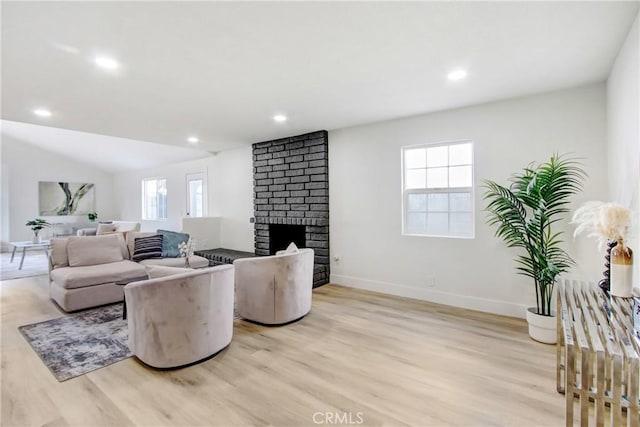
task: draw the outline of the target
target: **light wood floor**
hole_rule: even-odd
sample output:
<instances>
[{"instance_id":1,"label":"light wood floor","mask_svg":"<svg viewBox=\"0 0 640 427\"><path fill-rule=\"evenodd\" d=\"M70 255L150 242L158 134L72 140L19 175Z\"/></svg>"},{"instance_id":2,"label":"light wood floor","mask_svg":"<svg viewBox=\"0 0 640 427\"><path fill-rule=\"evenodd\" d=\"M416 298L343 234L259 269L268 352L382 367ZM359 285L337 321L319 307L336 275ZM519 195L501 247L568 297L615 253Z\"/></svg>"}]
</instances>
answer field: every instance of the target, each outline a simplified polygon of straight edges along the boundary
<instances>
[{"instance_id":1,"label":"light wood floor","mask_svg":"<svg viewBox=\"0 0 640 427\"><path fill-rule=\"evenodd\" d=\"M301 321L282 327L264 327L236 320L233 342L223 353L203 363L177 371L153 371L132 358L59 384L17 330L18 326L58 317L62 314L47 297L46 277L0 282L2 333L1 357L2 425L92 426L97 425L241 425L314 426L315 422L337 421L361 425L470 426L561 426L564 422L564 399L555 390L555 347L536 343L528 338L524 321L330 285L315 289L312 312Z\"/></svg>"}]
</instances>

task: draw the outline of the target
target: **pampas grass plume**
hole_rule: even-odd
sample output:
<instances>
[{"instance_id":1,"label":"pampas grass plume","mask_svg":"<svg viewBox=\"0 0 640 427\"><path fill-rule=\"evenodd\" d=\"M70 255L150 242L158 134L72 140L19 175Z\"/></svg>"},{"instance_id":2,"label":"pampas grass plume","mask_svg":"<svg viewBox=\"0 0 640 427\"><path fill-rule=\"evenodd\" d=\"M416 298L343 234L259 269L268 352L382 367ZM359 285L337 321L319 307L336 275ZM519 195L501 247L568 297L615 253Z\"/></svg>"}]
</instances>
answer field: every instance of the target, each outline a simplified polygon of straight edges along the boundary
<instances>
[{"instance_id":1,"label":"pampas grass plume","mask_svg":"<svg viewBox=\"0 0 640 427\"><path fill-rule=\"evenodd\" d=\"M574 232L574 236L587 232L589 237L597 237L599 249L602 249L608 240L613 240L624 239L632 219L632 211L629 209L614 203L607 203L599 201L591 201L584 204L576 210L572 218L571 223L577 225Z\"/></svg>"}]
</instances>

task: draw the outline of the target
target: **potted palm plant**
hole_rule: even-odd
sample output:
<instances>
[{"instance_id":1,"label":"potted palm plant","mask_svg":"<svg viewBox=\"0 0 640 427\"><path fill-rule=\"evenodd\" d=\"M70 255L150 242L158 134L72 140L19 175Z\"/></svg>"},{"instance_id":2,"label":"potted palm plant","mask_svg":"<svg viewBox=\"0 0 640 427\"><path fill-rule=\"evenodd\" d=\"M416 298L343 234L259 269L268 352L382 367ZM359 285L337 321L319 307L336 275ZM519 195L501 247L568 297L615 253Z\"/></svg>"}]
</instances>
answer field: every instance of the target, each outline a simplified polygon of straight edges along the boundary
<instances>
[{"instance_id":1,"label":"potted palm plant","mask_svg":"<svg viewBox=\"0 0 640 427\"><path fill-rule=\"evenodd\" d=\"M33 242L34 243L40 243L41 241L39 234L40 230L51 225L50 223L49 223L45 220L40 218L36 218L36 219L28 221L26 224L26 226L30 227L34 233Z\"/></svg>"},{"instance_id":2,"label":"potted palm plant","mask_svg":"<svg viewBox=\"0 0 640 427\"><path fill-rule=\"evenodd\" d=\"M510 185L506 187L490 180L484 182L485 192L483 198L487 203L488 224L497 226L495 235L503 240L509 247L518 248L523 252L516 259L518 273L531 278L534 282L536 293L536 307L529 307L526 314L529 325L529 335L535 340L551 344L556 342L556 323L551 305L556 277L573 266L573 261L562 247L561 232L554 229L553 225L563 219L563 214L568 212L569 198L581 190L583 181L586 175L578 162L555 154L545 163L539 165L531 164L521 172L512 176Z\"/></svg>"}]
</instances>

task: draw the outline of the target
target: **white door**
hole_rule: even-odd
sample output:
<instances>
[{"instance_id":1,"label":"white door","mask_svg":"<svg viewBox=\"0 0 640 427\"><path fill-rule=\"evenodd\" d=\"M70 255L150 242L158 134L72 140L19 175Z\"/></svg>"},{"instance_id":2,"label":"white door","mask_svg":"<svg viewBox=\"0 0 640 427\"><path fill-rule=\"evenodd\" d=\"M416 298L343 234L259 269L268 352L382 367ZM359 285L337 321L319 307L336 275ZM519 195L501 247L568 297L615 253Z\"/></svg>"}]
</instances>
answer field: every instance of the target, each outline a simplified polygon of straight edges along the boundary
<instances>
[{"instance_id":1,"label":"white door","mask_svg":"<svg viewBox=\"0 0 640 427\"><path fill-rule=\"evenodd\" d=\"M192 173L186 175L187 195L187 216L196 217L200 217L207 216L207 208L208 204L207 197L207 175L205 171L200 173Z\"/></svg>"}]
</instances>

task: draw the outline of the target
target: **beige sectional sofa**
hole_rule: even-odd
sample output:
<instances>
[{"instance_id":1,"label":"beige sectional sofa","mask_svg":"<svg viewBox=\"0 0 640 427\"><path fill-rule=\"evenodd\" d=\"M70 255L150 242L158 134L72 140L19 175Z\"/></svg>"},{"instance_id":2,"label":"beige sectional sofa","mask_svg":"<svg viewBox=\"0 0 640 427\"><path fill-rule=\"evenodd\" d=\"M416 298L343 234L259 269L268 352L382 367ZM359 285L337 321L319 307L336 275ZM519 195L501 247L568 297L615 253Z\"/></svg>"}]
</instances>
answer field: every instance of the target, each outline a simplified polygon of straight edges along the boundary
<instances>
[{"instance_id":1,"label":"beige sectional sofa","mask_svg":"<svg viewBox=\"0 0 640 427\"><path fill-rule=\"evenodd\" d=\"M127 241L122 233L94 236L60 238L51 240L50 268L50 296L64 311L74 311L124 300L122 284L147 278L146 266L157 265L182 267L185 265L184 258L161 258L144 260L139 263L131 261L135 238L156 233L146 233L132 232L127 234ZM191 268L199 268L208 266L208 260L201 257L193 256L189 259Z\"/></svg>"}]
</instances>

